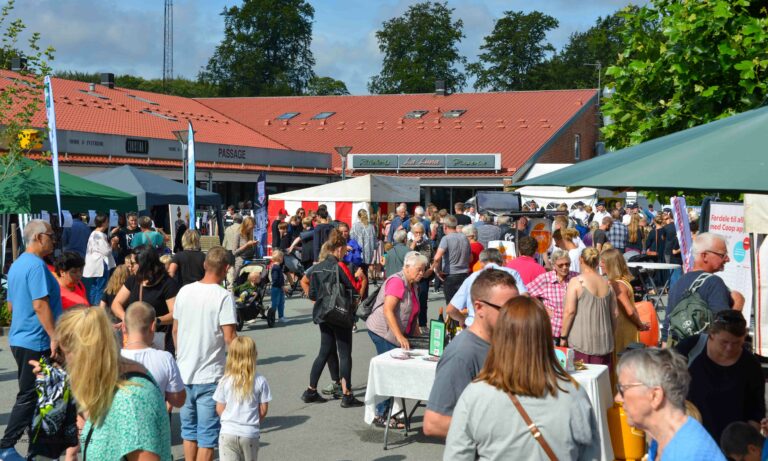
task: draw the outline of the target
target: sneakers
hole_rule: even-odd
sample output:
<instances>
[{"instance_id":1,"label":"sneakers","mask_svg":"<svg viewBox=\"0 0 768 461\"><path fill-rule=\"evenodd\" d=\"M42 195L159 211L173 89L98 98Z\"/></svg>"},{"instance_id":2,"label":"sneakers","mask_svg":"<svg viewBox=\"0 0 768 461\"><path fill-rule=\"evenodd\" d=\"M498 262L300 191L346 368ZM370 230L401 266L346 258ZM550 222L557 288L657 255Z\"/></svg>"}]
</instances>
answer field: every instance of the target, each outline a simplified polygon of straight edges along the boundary
<instances>
[{"instance_id":1,"label":"sneakers","mask_svg":"<svg viewBox=\"0 0 768 461\"><path fill-rule=\"evenodd\" d=\"M281 317L277 320L281 323L286 323L287 321L285 317Z\"/></svg>"},{"instance_id":2,"label":"sneakers","mask_svg":"<svg viewBox=\"0 0 768 461\"><path fill-rule=\"evenodd\" d=\"M16 451L14 447L10 447L5 449L0 450L0 461L24 461L25 459Z\"/></svg>"},{"instance_id":3,"label":"sneakers","mask_svg":"<svg viewBox=\"0 0 768 461\"><path fill-rule=\"evenodd\" d=\"M356 323L354 323L352 329L353 333L358 331L358 328Z\"/></svg>"},{"instance_id":4,"label":"sneakers","mask_svg":"<svg viewBox=\"0 0 768 461\"><path fill-rule=\"evenodd\" d=\"M347 394L342 396L341 403L341 408L348 408L359 407L364 405L364 403L356 398L353 394Z\"/></svg>"},{"instance_id":5,"label":"sneakers","mask_svg":"<svg viewBox=\"0 0 768 461\"><path fill-rule=\"evenodd\" d=\"M342 386L338 383L332 382L330 384L321 390L322 394L328 395L332 395L334 399L341 399L343 394L342 390Z\"/></svg>"},{"instance_id":6,"label":"sneakers","mask_svg":"<svg viewBox=\"0 0 768 461\"><path fill-rule=\"evenodd\" d=\"M302 395L301 399L306 403L311 403L318 402L322 403L328 400L324 398L316 391L318 390L307 389Z\"/></svg>"}]
</instances>

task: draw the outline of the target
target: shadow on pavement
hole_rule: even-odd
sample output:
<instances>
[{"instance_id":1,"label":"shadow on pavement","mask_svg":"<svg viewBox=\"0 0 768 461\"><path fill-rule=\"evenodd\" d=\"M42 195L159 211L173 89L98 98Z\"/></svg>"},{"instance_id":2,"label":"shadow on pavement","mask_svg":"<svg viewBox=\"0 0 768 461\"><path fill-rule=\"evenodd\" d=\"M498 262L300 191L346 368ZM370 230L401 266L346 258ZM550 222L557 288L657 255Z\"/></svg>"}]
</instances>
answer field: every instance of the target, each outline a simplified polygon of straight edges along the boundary
<instances>
[{"instance_id":1,"label":"shadow on pavement","mask_svg":"<svg viewBox=\"0 0 768 461\"><path fill-rule=\"evenodd\" d=\"M261 427L261 433L263 434L292 428L306 422L311 417L304 415L292 415L290 416L273 416L267 417Z\"/></svg>"},{"instance_id":2,"label":"shadow on pavement","mask_svg":"<svg viewBox=\"0 0 768 461\"><path fill-rule=\"evenodd\" d=\"M303 354L299 355L300 354L294 354L292 355L278 356L270 357L263 359L258 360L258 365L265 365L283 362L287 362L294 361L305 356Z\"/></svg>"},{"instance_id":3,"label":"shadow on pavement","mask_svg":"<svg viewBox=\"0 0 768 461\"><path fill-rule=\"evenodd\" d=\"M9 371L5 372L0 372L0 382L11 381L16 381L18 378L18 372L16 371Z\"/></svg>"}]
</instances>

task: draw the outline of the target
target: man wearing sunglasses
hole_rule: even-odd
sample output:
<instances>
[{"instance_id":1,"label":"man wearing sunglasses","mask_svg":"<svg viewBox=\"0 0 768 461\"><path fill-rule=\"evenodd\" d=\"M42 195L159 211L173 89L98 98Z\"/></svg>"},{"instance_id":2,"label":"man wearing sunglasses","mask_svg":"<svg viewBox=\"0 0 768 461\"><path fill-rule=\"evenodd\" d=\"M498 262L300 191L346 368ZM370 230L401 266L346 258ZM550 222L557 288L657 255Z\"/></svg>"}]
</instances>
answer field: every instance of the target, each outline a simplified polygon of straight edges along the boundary
<instances>
[{"instance_id":1,"label":"man wearing sunglasses","mask_svg":"<svg viewBox=\"0 0 768 461\"><path fill-rule=\"evenodd\" d=\"M41 220L32 220L25 226L23 231L26 250L12 265L8 274L8 307L12 314L9 344L18 368L18 380L19 390L2 439L0 443L0 460L23 460L14 447L32 421L37 400L34 375L29 360L39 361L41 356L49 357L56 348L54 337L55 321L62 312L62 307L59 283L47 268L42 258L53 253L55 236L50 224Z\"/></svg>"},{"instance_id":2,"label":"man wearing sunglasses","mask_svg":"<svg viewBox=\"0 0 768 461\"><path fill-rule=\"evenodd\" d=\"M730 261L725 238L719 234L709 233L700 233L693 240L694 265L693 270L685 274L670 288L668 301L666 307L667 312L662 333L662 341L666 343L669 329L669 315L677 304L683 299L686 292L702 274L714 274L723 270L726 263ZM705 275L706 279L698 288L696 292L706 303L710 309L714 312L730 309L741 310L744 305L744 296L737 291L731 291L720 277Z\"/></svg>"},{"instance_id":3,"label":"man wearing sunglasses","mask_svg":"<svg viewBox=\"0 0 768 461\"><path fill-rule=\"evenodd\" d=\"M445 437L448 431L454 409L462 392L478 374L484 363L490 346L490 342L499 312L507 301L519 295L515 280L510 274L502 270L483 270L477 277L471 288L471 297L474 303L475 319L471 326L458 335L446 348L437 366L435 378L425 413L423 430L425 435L441 437Z\"/></svg>"}]
</instances>

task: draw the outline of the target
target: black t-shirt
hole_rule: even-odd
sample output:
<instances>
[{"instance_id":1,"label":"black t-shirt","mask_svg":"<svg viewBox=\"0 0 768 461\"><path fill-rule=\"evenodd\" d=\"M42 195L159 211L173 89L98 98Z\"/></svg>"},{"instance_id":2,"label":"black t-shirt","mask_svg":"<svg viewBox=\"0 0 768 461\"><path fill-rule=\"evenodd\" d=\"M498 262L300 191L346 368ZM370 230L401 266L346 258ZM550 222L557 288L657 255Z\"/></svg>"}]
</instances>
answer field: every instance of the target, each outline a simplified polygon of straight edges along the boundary
<instances>
[{"instance_id":1,"label":"black t-shirt","mask_svg":"<svg viewBox=\"0 0 768 461\"><path fill-rule=\"evenodd\" d=\"M119 243L121 251L121 255L124 257L132 252L131 243L132 240L136 234L141 233L141 229L137 227L131 230L126 227L120 229L118 233Z\"/></svg>"},{"instance_id":2,"label":"black t-shirt","mask_svg":"<svg viewBox=\"0 0 768 461\"><path fill-rule=\"evenodd\" d=\"M175 298L179 290L179 284L171 278L165 275L157 282L148 286L140 287L137 277L132 275L128 277L124 285L130 292L130 294L126 308L132 303L140 300L149 304L154 307L157 317L162 316L169 313L166 301L170 299Z\"/></svg>"},{"instance_id":3,"label":"black t-shirt","mask_svg":"<svg viewBox=\"0 0 768 461\"><path fill-rule=\"evenodd\" d=\"M278 226L281 221L276 219L272 222L271 228L271 232L272 240L271 238L272 246L273 248L277 248L280 239Z\"/></svg>"},{"instance_id":4,"label":"black t-shirt","mask_svg":"<svg viewBox=\"0 0 768 461\"><path fill-rule=\"evenodd\" d=\"M472 220L471 219L468 215L464 214L457 214L455 215L457 222L457 224L463 226L472 224Z\"/></svg>"},{"instance_id":5,"label":"black t-shirt","mask_svg":"<svg viewBox=\"0 0 768 461\"><path fill-rule=\"evenodd\" d=\"M604 244L608 242L607 235L602 229L597 229L594 231L593 238L593 245L596 246L599 244Z\"/></svg>"},{"instance_id":6,"label":"black t-shirt","mask_svg":"<svg viewBox=\"0 0 768 461\"><path fill-rule=\"evenodd\" d=\"M712 361L707 354L705 349L689 366L691 381L687 398L701 411L703 425L715 440L719 440L724 428L734 421L761 421L766 412L764 391L765 383L760 363L752 353L745 349L736 363L730 366L721 366ZM675 349L686 357L699 340L699 335L695 335L680 342Z\"/></svg>"},{"instance_id":7,"label":"black t-shirt","mask_svg":"<svg viewBox=\"0 0 768 461\"><path fill-rule=\"evenodd\" d=\"M284 252L286 252L293 242L294 239L292 235L288 233L285 233L287 234L279 238L278 243L278 248Z\"/></svg>"},{"instance_id":8,"label":"black t-shirt","mask_svg":"<svg viewBox=\"0 0 768 461\"><path fill-rule=\"evenodd\" d=\"M181 287L182 286L201 280L205 273L204 265L205 255L202 251L193 251L187 250L175 254L172 259L172 262L178 264L177 279Z\"/></svg>"},{"instance_id":9,"label":"black t-shirt","mask_svg":"<svg viewBox=\"0 0 768 461\"><path fill-rule=\"evenodd\" d=\"M672 255L672 251L676 244L679 249L679 244L677 241L677 235L674 223L670 223L665 225L662 229L663 231L665 244L664 249L664 255Z\"/></svg>"},{"instance_id":10,"label":"black t-shirt","mask_svg":"<svg viewBox=\"0 0 768 461\"><path fill-rule=\"evenodd\" d=\"M322 246L327 240L331 231L336 227L332 224L324 224L326 223L317 225L314 229L313 242L313 247L314 261L319 261L319 256L320 250Z\"/></svg>"}]
</instances>

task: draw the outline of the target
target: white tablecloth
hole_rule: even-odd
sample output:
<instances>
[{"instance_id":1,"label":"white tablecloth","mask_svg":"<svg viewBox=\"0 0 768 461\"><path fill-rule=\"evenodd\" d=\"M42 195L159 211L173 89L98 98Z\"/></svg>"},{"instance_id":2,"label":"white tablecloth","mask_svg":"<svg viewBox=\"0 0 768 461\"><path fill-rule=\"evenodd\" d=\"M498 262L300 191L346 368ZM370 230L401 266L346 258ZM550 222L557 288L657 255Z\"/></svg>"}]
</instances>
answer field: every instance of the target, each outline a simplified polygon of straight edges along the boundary
<instances>
[{"instance_id":1,"label":"white tablecloth","mask_svg":"<svg viewBox=\"0 0 768 461\"><path fill-rule=\"evenodd\" d=\"M426 361L421 358L428 356L427 350L411 350L424 355L407 360L394 359L390 354L398 354L404 352L400 349L395 349L370 359L369 371L365 401L365 423L371 424L375 416L375 406L377 402L390 397L404 398L427 401L434 381L437 362Z\"/></svg>"},{"instance_id":2,"label":"white tablecloth","mask_svg":"<svg viewBox=\"0 0 768 461\"><path fill-rule=\"evenodd\" d=\"M608 425L607 414L608 409L612 407L614 401L612 392L608 367L603 365L587 365L587 370L571 372L571 376L584 388L590 399L595 415L602 444L601 451L603 461L610 461L614 460L614 454L612 448Z\"/></svg>"},{"instance_id":3,"label":"white tablecloth","mask_svg":"<svg viewBox=\"0 0 768 461\"><path fill-rule=\"evenodd\" d=\"M682 266L679 264L666 263L650 262L627 262L627 267L633 267L645 269L650 270L672 270L680 268Z\"/></svg>"},{"instance_id":4,"label":"white tablecloth","mask_svg":"<svg viewBox=\"0 0 768 461\"><path fill-rule=\"evenodd\" d=\"M403 352L399 348L372 358L369 365L369 373L365 401L365 423L371 424L375 416L375 406L377 402L389 397L405 398L424 401L428 400L434 380L437 362L424 361L421 357L404 360L395 359L389 354L397 354ZM578 383L583 386L590 399L595 415L602 444L601 451L603 461L610 461L614 460L607 418L607 411L613 404L613 395L611 389L608 367L601 365L587 365L587 370L571 372L571 374ZM413 350L417 352L427 355L427 350Z\"/></svg>"}]
</instances>

